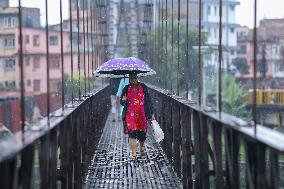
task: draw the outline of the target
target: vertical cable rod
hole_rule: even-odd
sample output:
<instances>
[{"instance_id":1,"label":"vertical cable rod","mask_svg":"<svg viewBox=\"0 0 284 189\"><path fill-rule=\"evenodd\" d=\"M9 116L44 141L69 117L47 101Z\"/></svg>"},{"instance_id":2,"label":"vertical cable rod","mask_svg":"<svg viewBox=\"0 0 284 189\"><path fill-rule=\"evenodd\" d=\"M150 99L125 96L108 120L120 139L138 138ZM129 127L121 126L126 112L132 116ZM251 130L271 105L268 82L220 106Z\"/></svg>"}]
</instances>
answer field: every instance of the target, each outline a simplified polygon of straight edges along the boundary
<instances>
[{"instance_id":1,"label":"vertical cable rod","mask_svg":"<svg viewBox=\"0 0 284 189\"><path fill-rule=\"evenodd\" d=\"M199 77L198 82L198 103L199 107L201 107L202 89L202 84L203 80L202 73L202 69L201 52L201 24L202 12L201 13L202 8L201 6L202 6L201 0L199 0L199 16L198 33L198 73Z\"/></svg>"},{"instance_id":2,"label":"vertical cable rod","mask_svg":"<svg viewBox=\"0 0 284 189\"><path fill-rule=\"evenodd\" d=\"M61 87L61 100L62 104L61 105L62 107L62 111L64 111L64 103L65 99L64 96L65 96L64 91L64 62L63 45L63 26L62 9L62 0L60 0L60 29L61 45L61 84L62 82Z\"/></svg>"},{"instance_id":3,"label":"vertical cable rod","mask_svg":"<svg viewBox=\"0 0 284 189\"><path fill-rule=\"evenodd\" d=\"M22 139L24 142L24 136L25 118L25 95L24 80L24 76L23 59L23 43L22 18L22 11L21 0L18 1L19 19L19 56L20 74L20 94L21 100L20 98L21 110L21 125Z\"/></svg>"},{"instance_id":4,"label":"vertical cable rod","mask_svg":"<svg viewBox=\"0 0 284 189\"><path fill-rule=\"evenodd\" d=\"M180 34L180 0L178 0L178 31L177 36L178 34L177 39L178 53L178 57L177 68L176 72L177 76L176 74L177 90L176 88L177 92L177 95L179 95L179 78L180 62L180 38L179 40Z\"/></svg>"},{"instance_id":5,"label":"vertical cable rod","mask_svg":"<svg viewBox=\"0 0 284 189\"><path fill-rule=\"evenodd\" d=\"M94 19L93 17L94 15L93 13L94 9L94 5L92 0L90 5L91 7L90 12L91 10L91 75L93 75L94 71L94 27L93 23ZM93 78L92 76L91 78ZM92 87L93 89L93 86Z\"/></svg>"},{"instance_id":6,"label":"vertical cable rod","mask_svg":"<svg viewBox=\"0 0 284 189\"><path fill-rule=\"evenodd\" d=\"M219 0L219 49L218 47L219 52L218 69L218 96L217 101L218 99L217 106L217 111L219 112L219 116L221 116L222 108L222 75L222 56L223 58L222 49L222 24L223 26L222 19L222 4L223 4L222 0Z\"/></svg>"},{"instance_id":7,"label":"vertical cable rod","mask_svg":"<svg viewBox=\"0 0 284 189\"><path fill-rule=\"evenodd\" d=\"M72 11L72 0L69 0L70 7L69 8L70 26L70 36L71 40L70 43L71 59L71 103L73 107L74 101L74 89L73 84L74 86L73 81L73 62L74 64L73 59L73 26Z\"/></svg>"},{"instance_id":8,"label":"vertical cable rod","mask_svg":"<svg viewBox=\"0 0 284 189\"><path fill-rule=\"evenodd\" d=\"M172 0L171 6L172 10L171 9L172 13L172 28L171 33L172 37L171 35L172 39L171 44L172 46L171 49L172 47L171 51L172 59L172 63L174 63L174 38L173 40L174 26L173 24L174 20L174 3L173 1L175 0ZM171 93L173 93L173 88L172 84L173 82L173 78L170 78L171 88Z\"/></svg>"},{"instance_id":9,"label":"vertical cable rod","mask_svg":"<svg viewBox=\"0 0 284 189\"><path fill-rule=\"evenodd\" d=\"M88 79L87 78L88 84L88 91L90 94L90 49L89 34L89 7L90 9L89 4L89 0L87 0L87 6L86 4L87 14L87 20L86 18L87 24L87 48L88 50L87 55L88 53L87 57L88 55L87 71L87 75Z\"/></svg>"},{"instance_id":10,"label":"vertical cable rod","mask_svg":"<svg viewBox=\"0 0 284 189\"><path fill-rule=\"evenodd\" d=\"M189 0L187 0L186 17L186 69L187 67L185 74L185 80L186 84L185 88L186 92L185 95L186 99L188 99L189 85L189 73L190 75L189 70L189 40L188 42L189 38L188 34L189 30Z\"/></svg>"},{"instance_id":11,"label":"vertical cable rod","mask_svg":"<svg viewBox=\"0 0 284 189\"><path fill-rule=\"evenodd\" d=\"M79 0L77 0L77 26L78 30L77 35L77 44L78 50L77 48L78 54L78 62L77 66L78 66L79 77L78 86L78 90L79 100L81 100L81 70L80 66L81 68L80 63L80 22L79 18L80 20L79 13Z\"/></svg>"},{"instance_id":12,"label":"vertical cable rod","mask_svg":"<svg viewBox=\"0 0 284 189\"><path fill-rule=\"evenodd\" d=\"M48 26L49 28L48 19L48 0L45 1L46 7L45 6L46 16L46 25L45 29L46 35L46 62L47 70L46 68L47 85L47 114L48 126L50 126L49 121L50 123L50 115L49 117L50 111L50 87L49 83L50 79L50 75L49 68L50 68L49 63L49 31Z\"/></svg>"},{"instance_id":13,"label":"vertical cable rod","mask_svg":"<svg viewBox=\"0 0 284 189\"><path fill-rule=\"evenodd\" d=\"M256 134L257 116L257 95L256 91L257 89L257 85L256 81L257 77L256 72L257 72L256 67L257 69L257 0L254 0L254 20L253 37L253 110L252 114L253 113L254 131L255 136Z\"/></svg>"},{"instance_id":14,"label":"vertical cable rod","mask_svg":"<svg viewBox=\"0 0 284 189\"><path fill-rule=\"evenodd\" d=\"M94 57L95 55L94 60L94 64L96 70L97 67L97 55L98 57L97 50L97 32L96 34L97 30L97 14L96 1L94 1L94 33L95 45L94 54L95 52Z\"/></svg>"},{"instance_id":15,"label":"vertical cable rod","mask_svg":"<svg viewBox=\"0 0 284 189\"><path fill-rule=\"evenodd\" d=\"M162 65L160 65L164 67L165 66L164 63L165 62L164 59L164 54L165 56L164 49L164 12L163 14L164 10L164 0L162 0L162 13L161 15L162 19L161 34L161 53L162 51L161 56L162 56L161 59ZM163 78L165 81L166 84L166 78L167 77Z\"/></svg>"},{"instance_id":16,"label":"vertical cable rod","mask_svg":"<svg viewBox=\"0 0 284 189\"><path fill-rule=\"evenodd\" d=\"M166 51L165 56L165 61L166 59L165 64L165 69L167 74L168 72L168 55L167 51L168 51L167 47L168 39L168 0L166 0L166 16L165 21L166 19L165 31L166 29L165 34L165 53ZM165 80L165 87L166 91L168 86L167 85L168 80L166 78Z\"/></svg>"},{"instance_id":17,"label":"vertical cable rod","mask_svg":"<svg viewBox=\"0 0 284 189\"><path fill-rule=\"evenodd\" d=\"M84 73L84 94L88 93L87 92L86 79L86 43L85 28L85 0L82 0L83 6L82 4L83 10L83 57L84 55L83 59Z\"/></svg>"}]
</instances>

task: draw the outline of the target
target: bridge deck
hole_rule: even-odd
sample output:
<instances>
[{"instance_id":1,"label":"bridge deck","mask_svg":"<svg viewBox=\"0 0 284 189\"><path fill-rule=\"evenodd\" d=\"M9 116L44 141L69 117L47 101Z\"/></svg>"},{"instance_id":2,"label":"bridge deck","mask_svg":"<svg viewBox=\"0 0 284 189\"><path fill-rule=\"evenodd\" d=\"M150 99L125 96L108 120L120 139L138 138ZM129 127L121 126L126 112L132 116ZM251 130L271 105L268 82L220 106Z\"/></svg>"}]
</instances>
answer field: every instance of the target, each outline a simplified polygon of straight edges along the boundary
<instances>
[{"instance_id":1,"label":"bridge deck","mask_svg":"<svg viewBox=\"0 0 284 189\"><path fill-rule=\"evenodd\" d=\"M137 162L130 161L130 150L128 142L128 136L123 134L122 129L122 122L112 122L111 116L109 116L97 149L95 152L93 159L86 178L85 188L159 188L182 188L181 182L176 175L173 170L161 148L155 141L153 137L152 130L148 129L147 139L145 143L146 144L147 158L141 158L138 147L137 158Z\"/></svg>"}]
</instances>

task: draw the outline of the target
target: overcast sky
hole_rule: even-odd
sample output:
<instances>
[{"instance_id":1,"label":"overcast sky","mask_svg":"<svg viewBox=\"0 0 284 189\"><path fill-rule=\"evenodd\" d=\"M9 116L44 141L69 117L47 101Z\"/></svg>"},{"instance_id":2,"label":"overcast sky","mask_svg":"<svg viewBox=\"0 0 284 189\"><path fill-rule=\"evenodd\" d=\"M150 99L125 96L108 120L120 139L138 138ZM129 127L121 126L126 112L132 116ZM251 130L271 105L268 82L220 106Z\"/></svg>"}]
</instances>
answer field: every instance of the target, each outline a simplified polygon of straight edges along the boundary
<instances>
[{"instance_id":1,"label":"overcast sky","mask_svg":"<svg viewBox=\"0 0 284 189\"><path fill-rule=\"evenodd\" d=\"M265 18L284 18L284 0L258 0L258 20ZM251 27L253 26L253 14L254 0L240 0L240 5L236 9L236 21L238 24L245 25ZM54 24L59 22L59 0L48 0L49 8L49 23ZM41 9L42 18L42 23L45 23L45 0L22 0L22 6L33 7L37 7ZM69 0L62 0L63 4L63 17L64 19L68 18L68 10ZM19 0L10 0L10 6L17 6Z\"/></svg>"},{"instance_id":2,"label":"overcast sky","mask_svg":"<svg viewBox=\"0 0 284 189\"><path fill-rule=\"evenodd\" d=\"M54 24L59 23L60 19L60 1L58 0L48 0L48 9L49 9L48 13L49 15L48 14L49 21L48 19L49 24ZM22 6L25 7L33 7L40 8L41 13L41 17L42 23L45 23L45 0L21 0ZM63 7L62 11L63 17L63 19L67 19L68 18L69 0L62 0ZM18 6L18 0L10 0L10 6Z\"/></svg>"},{"instance_id":3,"label":"overcast sky","mask_svg":"<svg viewBox=\"0 0 284 189\"><path fill-rule=\"evenodd\" d=\"M257 19L259 20L265 18L284 18L284 0L258 0L257 3L258 3L257 8ZM237 23L251 27L253 26L253 18L254 20L253 14L254 4L254 0L239 0L240 4L236 9L236 19Z\"/></svg>"}]
</instances>

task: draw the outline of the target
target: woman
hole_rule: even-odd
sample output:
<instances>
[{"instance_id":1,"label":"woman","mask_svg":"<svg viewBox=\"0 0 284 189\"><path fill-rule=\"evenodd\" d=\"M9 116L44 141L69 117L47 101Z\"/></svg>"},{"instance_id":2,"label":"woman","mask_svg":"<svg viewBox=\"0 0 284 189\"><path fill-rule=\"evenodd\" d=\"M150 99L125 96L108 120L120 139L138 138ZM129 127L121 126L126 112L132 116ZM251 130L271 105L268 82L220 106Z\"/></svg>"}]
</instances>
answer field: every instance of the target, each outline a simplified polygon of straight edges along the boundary
<instances>
[{"instance_id":1,"label":"woman","mask_svg":"<svg viewBox=\"0 0 284 189\"><path fill-rule=\"evenodd\" d=\"M122 78L120 81L118 89L116 94L117 98L120 98L122 93L122 89L123 90L125 86L129 84L129 79L127 78ZM119 111L119 120L120 122L122 118L123 108L125 106L121 106L120 104Z\"/></svg>"},{"instance_id":2,"label":"woman","mask_svg":"<svg viewBox=\"0 0 284 189\"><path fill-rule=\"evenodd\" d=\"M128 133L130 145L132 153L132 160L136 160L137 139L140 143L140 152L143 157L146 155L145 150L145 145L144 143L146 139L147 127L147 119L151 119L154 120L155 118L153 113L151 101L146 85L142 83L138 82L137 74L129 74L129 83L131 84L125 86L122 92L121 99L121 104L125 107L122 116L123 122L124 120L125 133Z\"/></svg>"}]
</instances>

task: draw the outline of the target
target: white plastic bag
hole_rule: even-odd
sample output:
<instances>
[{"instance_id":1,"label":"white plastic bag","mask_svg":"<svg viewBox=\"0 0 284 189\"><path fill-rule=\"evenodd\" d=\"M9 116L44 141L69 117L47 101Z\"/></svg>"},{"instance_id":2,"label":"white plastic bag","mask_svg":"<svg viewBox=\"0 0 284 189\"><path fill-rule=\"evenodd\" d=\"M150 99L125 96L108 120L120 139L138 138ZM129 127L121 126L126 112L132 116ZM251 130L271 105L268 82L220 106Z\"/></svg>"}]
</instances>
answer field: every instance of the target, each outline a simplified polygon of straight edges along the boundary
<instances>
[{"instance_id":1,"label":"white plastic bag","mask_svg":"<svg viewBox=\"0 0 284 189\"><path fill-rule=\"evenodd\" d=\"M164 139L164 134L157 121L155 120L153 120L152 123L153 132L155 140L159 143L160 142Z\"/></svg>"}]
</instances>

